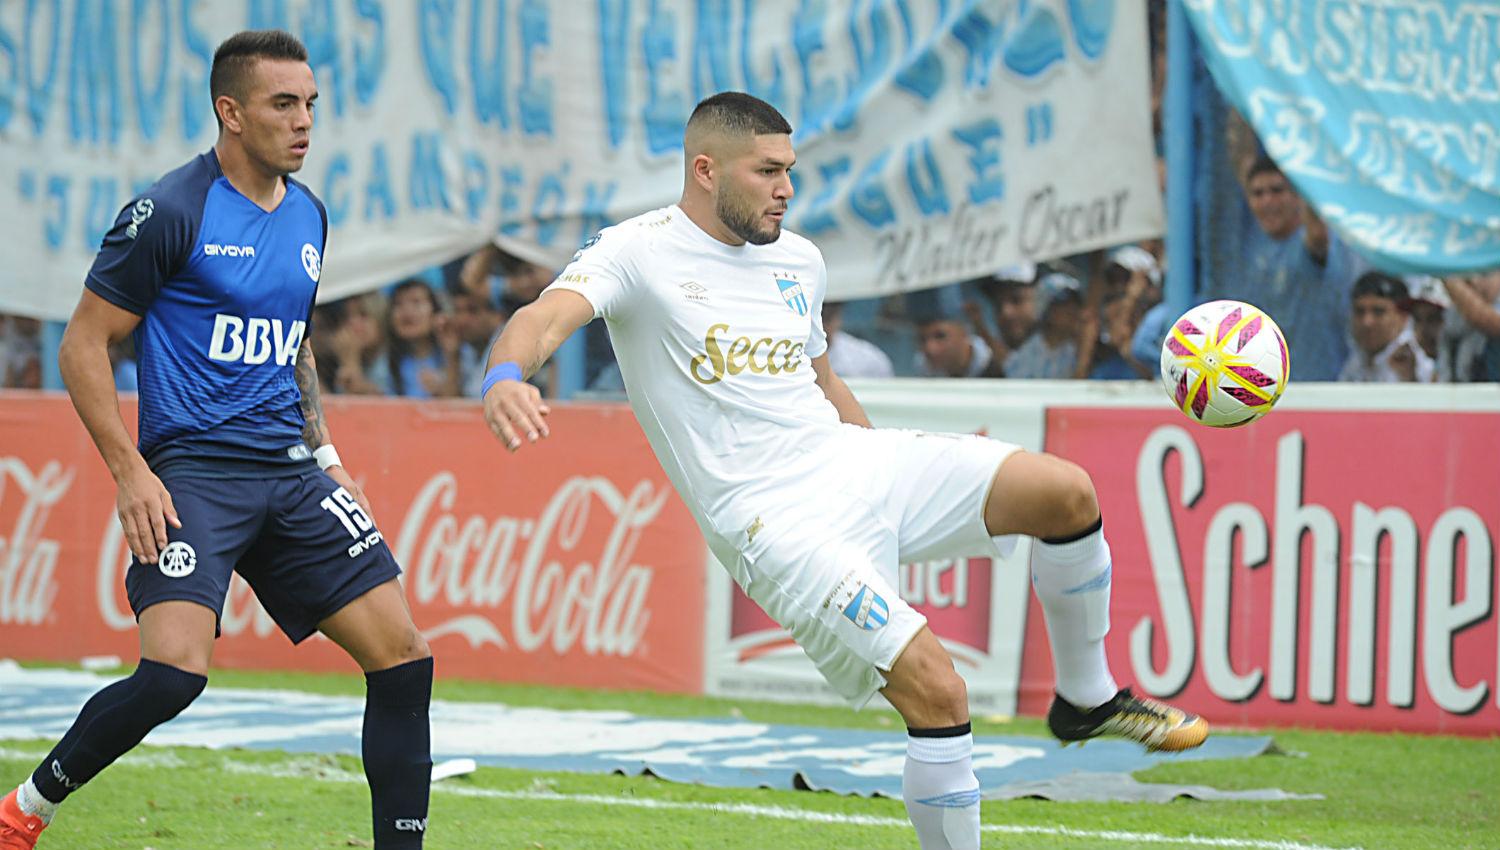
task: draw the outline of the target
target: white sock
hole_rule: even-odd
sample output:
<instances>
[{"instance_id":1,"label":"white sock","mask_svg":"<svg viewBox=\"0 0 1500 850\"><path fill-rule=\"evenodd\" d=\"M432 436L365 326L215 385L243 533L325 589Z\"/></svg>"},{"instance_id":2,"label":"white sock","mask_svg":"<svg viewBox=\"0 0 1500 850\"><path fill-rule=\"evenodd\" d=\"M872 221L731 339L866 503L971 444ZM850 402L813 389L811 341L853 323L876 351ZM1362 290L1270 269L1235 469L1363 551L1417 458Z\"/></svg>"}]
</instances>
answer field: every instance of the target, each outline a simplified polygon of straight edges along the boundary
<instances>
[{"instance_id":1,"label":"white sock","mask_svg":"<svg viewBox=\"0 0 1500 850\"><path fill-rule=\"evenodd\" d=\"M54 803L42 796L29 776L18 788L17 803L22 812L31 816L40 818L44 824L50 824L57 810L59 804Z\"/></svg>"},{"instance_id":2,"label":"white sock","mask_svg":"<svg viewBox=\"0 0 1500 850\"><path fill-rule=\"evenodd\" d=\"M980 797L979 784L972 770L972 734L966 732L960 735L947 737L908 737L908 752L903 775L902 791L906 808L917 833L922 850L980 850Z\"/></svg>"},{"instance_id":3,"label":"white sock","mask_svg":"<svg viewBox=\"0 0 1500 850\"><path fill-rule=\"evenodd\" d=\"M1081 538L1060 544L1035 540L1032 547L1031 564L1033 586L1043 608L1053 659L1057 694L1079 709L1093 708L1108 702L1119 690L1109 671L1104 642L1109 626L1109 609L1111 578L1110 552L1100 527Z\"/></svg>"}]
</instances>

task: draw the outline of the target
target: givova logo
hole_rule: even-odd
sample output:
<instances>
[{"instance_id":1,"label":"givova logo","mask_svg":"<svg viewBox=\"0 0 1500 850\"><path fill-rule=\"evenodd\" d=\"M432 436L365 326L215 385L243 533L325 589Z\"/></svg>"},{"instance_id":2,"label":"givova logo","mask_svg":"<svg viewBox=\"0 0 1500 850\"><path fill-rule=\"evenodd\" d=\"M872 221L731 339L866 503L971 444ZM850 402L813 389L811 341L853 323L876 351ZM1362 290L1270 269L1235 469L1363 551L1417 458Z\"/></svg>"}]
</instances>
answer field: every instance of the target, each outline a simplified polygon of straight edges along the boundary
<instances>
[{"instance_id":1,"label":"givova logo","mask_svg":"<svg viewBox=\"0 0 1500 850\"><path fill-rule=\"evenodd\" d=\"M243 318L224 314L216 314L208 352L209 359L222 362L242 362L249 365L264 364L274 356L277 364L283 366L294 364L305 330L305 321L296 319L286 326L281 319L254 317Z\"/></svg>"},{"instance_id":2,"label":"givova logo","mask_svg":"<svg viewBox=\"0 0 1500 850\"><path fill-rule=\"evenodd\" d=\"M394 820L394 827L396 831L425 833L428 818L398 818Z\"/></svg>"},{"instance_id":3,"label":"givova logo","mask_svg":"<svg viewBox=\"0 0 1500 850\"><path fill-rule=\"evenodd\" d=\"M254 245L211 244L204 244L204 252L206 256L243 257L256 257Z\"/></svg>"}]
</instances>

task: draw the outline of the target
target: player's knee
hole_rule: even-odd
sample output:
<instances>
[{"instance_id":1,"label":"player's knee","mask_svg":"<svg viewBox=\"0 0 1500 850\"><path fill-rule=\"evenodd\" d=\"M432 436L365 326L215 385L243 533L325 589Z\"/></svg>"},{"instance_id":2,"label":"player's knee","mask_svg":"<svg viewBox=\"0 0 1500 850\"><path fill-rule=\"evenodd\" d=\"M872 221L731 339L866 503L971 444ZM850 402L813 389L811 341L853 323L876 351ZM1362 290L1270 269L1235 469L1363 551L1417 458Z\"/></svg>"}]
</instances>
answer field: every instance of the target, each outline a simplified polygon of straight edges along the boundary
<instances>
[{"instance_id":1,"label":"player's knee","mask_svg":"<svg viewBox=\"0 0 1500 850\"><path fill-rule=\"evenodd\" d=\"M951 668L941 679L934 690L933 707L948 715L955 725L968 718L968 700L966 682Z\"/></svg>"},{"instance_id":2,"label":"player's knee","mask_svg":"<svg viewBox=\"0 0 1500 850\"><path fill-rule=\"evenodd\" d=\"M423 659L432 657L432 653L428 644L420 632L413 627L409 632L401 654L401 663Z\"/></svg>"},{"instance_id":3,"label":"player's knee","mask_svg":"<svg viewBox=\"0 0 1500 850\"><path fill-rule=\"evenodd\" d=\"M902 655L888 675L888 683L882 692L911 728L939 728L961 724L968 719L967 688L945 653L925 651L920 643Z\"/></svg>"},{"instance_id":4,"label":"player's knee","mask_svg":"<svg viewBox=\"0 0 1500 850\"><path fill-rule=\"evenodd\" d=\"M392 635L383 656L375 661L375 666L382 669L432 657L432 653L424 637L413 625L407 625L397 633Z\"/></svg>"},{"instance_id":5,"label":"player's knee","mask_svg":"<svg viewBox=\"0 0 1500 850\"><path fill-rule=\"evenodd\" d=\"M1053 480L1050 490L1052 509L1047 512L1048 518L1046 526L1037 536L1046 538L1070 536L1086 529L1097 521L1100 515L1100 510L1095 489L1089 474L1081 467L1074 463L1060 458L1053 458L1051 476Z\"/></svg>"},{"instance_id":6,"label":"player's knee","mask_svg":"<svg viewBox=\"0 0 1500 850\"><path fill-rule=\"evenodd\" d=\"M968 720L968 699L965 681L950 667L945 670L936 670L920 685L923 698L925 716L920 725L927 728L935 728L959 725Z\"/></svg>"},{"instance_id":7,"label":"player's knee","mask_svg":"<svg viewBox=\"0 0 1500 850\"><path fill-rule=\"evenodd\" d=\"M195 700L207 686L207 676L181 669L171 665L143 658L132 677L135 681L137 692L142 695L139 705L143 719L155 724L163 723L175 717Z\"/></svg>"}]
</instances>

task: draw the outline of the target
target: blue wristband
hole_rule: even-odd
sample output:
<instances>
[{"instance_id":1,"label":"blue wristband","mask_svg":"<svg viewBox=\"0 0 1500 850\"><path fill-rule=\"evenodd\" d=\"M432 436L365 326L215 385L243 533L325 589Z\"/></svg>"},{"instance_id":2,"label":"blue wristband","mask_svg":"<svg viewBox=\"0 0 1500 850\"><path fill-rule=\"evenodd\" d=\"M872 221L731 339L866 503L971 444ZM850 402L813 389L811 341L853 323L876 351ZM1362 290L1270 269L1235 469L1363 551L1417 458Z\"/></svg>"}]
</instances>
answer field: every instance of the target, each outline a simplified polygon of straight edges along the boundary
<instances>
[{"instance_id":1,"label":"blue wristband","mask_svg":"<svg viewBox=\"0 0 1500 850\"><path fill-rule=\"evenodd\" d=\"M523 380L522 368L516 362L502 362L490 368L485 375L481 389L480 398L483 399L494 385L502 381L510 380L517 381Z\"/></svg>"}]
</instances>

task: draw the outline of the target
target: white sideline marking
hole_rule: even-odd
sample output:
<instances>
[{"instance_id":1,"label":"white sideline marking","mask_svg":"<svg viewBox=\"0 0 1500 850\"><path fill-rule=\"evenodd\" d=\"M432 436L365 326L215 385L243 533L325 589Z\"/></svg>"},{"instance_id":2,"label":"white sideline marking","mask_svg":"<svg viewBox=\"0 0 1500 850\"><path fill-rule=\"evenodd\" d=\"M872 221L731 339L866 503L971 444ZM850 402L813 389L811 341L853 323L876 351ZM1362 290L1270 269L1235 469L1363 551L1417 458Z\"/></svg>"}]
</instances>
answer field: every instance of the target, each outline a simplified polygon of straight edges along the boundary
<instances>
[{"instance_id":1,"label":"white sideline marking","mask_svg":"<svg viewBox=\"0 0 1500 850\"><path fill-rule=\"evenodd\" d=\"M586 794L566 794L544 790L504 790L440 784L433 784L432 791L457 796L524 801L560 802L657 810L708 812L824 824L911 829L909 820L882 816L836 813L777 806L740 803L710 803ZM1356 847L1339 848L1282 840L1227 838L1191 835L1175 836L1158 833L1077 829L1068 827L983 823L982 832L1009 835L1036 835L1100 841L1111 841L1250 850L1361 850ZM279 778L294 778L337 783L365 784L365 777L316 759L297 758L276 764L247 763L225 759L221 768L228 772ZM120 763L145 767L183 767L187 764L171 753L128 754ZM0 758L20 760L45 757L46 753L15 750L0 747Z\"/></svg>"},{"instance_id":2,"label":"white sideline marking","mask_svg":"<svg viewBox=\"0 0 1500 850\"><path fill-rule=\"evenodd\" d=\"M828 824L857 826L911 828L909 820L879 816L832 813L784 807L737 803L710 803L580 794L563 794L545 791L504 791L496 789L437 786L435 790L456 795L530 801L550 801L663 810L686 810ZM1358 848L1334 848L1288 841L1204 837L1200 836L1173 836L1151 833L1103 830L1087 830L1058 827L985 823L980 825L983 832L1013 835L1042 835L1083 839L1261 850L1358 850Z\"/></svg>"}]
</instances>

